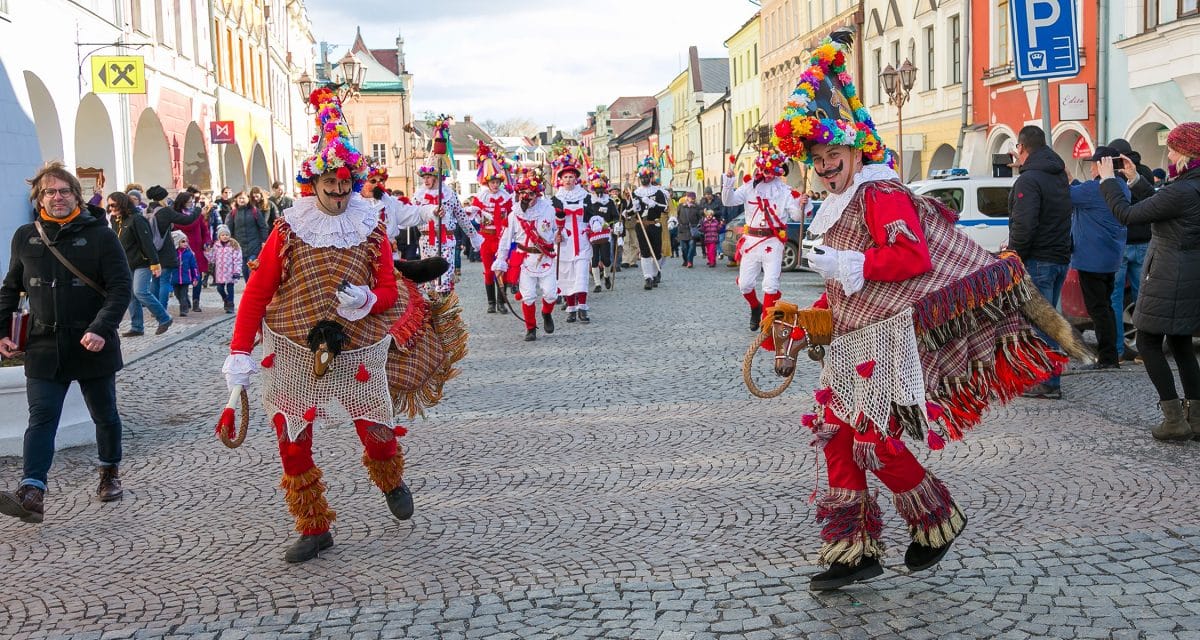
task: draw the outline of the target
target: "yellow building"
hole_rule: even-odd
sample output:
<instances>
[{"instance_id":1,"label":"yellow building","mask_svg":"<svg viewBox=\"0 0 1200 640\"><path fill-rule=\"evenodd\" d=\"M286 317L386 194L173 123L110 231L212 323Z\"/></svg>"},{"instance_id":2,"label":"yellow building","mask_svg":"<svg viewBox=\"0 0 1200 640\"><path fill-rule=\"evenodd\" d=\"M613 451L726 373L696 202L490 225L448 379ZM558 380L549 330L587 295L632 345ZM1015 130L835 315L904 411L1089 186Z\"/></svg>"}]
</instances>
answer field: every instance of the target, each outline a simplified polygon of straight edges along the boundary
<instances>
[{"instance_id":1,"label":"yellow building","mask_svg":"<svg viewBox=\"0 0 1200 640\"><path fill-rule=\"evenodd\" d=\"M756 13L731 36L724 43L729 52L732 128L732 147L736 153L738 149L742 149L737 159L737 172L744 173L752 171L753 157L757 151L757 144L746 144L747 131L759 124L762 113L762 85L759 74L760 14Z\"/></svg>"},{"instance_id":2,"label":"yellow building","mask_svg":"<svg viewBox=\"0 0 1200 640\"><path fill-rule=\"evenodd\" d=\"M863 48L864 79L860 82L865 102L885 143L898 153L901 161L899 169L906 182L928 177L931 170L952 168L962 122L963 84L967 71L961 62L965 35L961 18L964 0L946 0L933 9L929 3L907 0L897 3L891 0L866 0ZM896 107L892 105L876 78L889 64L898 69L906 59L917 68L914 84L903 109L903 140L899 136L900 124Z\"/></svg>"},{"instance_id":3,"label":"yellow building","mask_svg":"<svg viewBox=\"0 0 1200 640\"><path fill-rule=\"evenodd\" d=\"M688 69L684 68L668 85L667 92L671 105L670 122L660 122L660 128L670 127L671 133L671 149L674 162L672 166L672 182L682 183L687 181L686 175L691 171L695 153L690 148L688 129L688 109L687 98L690 93L688 85L689 75Z\"/></svg>"}]
</instances>

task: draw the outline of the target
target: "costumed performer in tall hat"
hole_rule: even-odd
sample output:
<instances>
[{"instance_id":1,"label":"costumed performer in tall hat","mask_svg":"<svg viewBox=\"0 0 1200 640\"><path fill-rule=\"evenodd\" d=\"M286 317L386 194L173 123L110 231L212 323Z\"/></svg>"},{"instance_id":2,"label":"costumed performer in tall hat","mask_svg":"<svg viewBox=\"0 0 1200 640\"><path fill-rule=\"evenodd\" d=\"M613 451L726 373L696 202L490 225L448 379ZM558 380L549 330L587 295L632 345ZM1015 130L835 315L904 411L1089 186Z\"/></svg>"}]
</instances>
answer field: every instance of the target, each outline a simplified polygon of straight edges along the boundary
<instances>
[{"instance_id":1,"label":"costumed performer in tall hat","mask_svg":"<svg viewBox=\"0 0 1200 640\"><path fill-rule=\"evenodd\" d=\"M631 223L640 251L640 264L645 280L644 289L648 290L657 286L661 281L662 228L661 218L667 211L670 197L666 190L653 183L656 173L656 166L652 156L647 156L638 165L637 176L640 185L632 192L631 207L635 219Z\"/></svg>"},{"instance_id":2,"label":"costumed performer in tall hat","mask_svg":"<svg viewBox=\"0 0 1200 640\"><path fill-rule=\"evenodd\" d=\"M453 265L456 243L455 230L461 227L470 240L474 248L479 249L483 242L483 238L474 227L455 190L445 182L449 170L444 161L445 156L435 151L426 164L419 167L418 172L422 179L422 184L413 195L413 202L417 204L434 204L440 206L443 212L440 221L430 221L420 241L420 255L424 258L440 256ZM435 282L427 284L425 289L444 294L453 291L455 276L454 271L448 271ZM442 143L449 135L449 121L444 119L434 125L434 136L443 136ZM435 150L439 141L435 138Z\"/></svg>"},{"instance_id":3,"label":"costumed performer in tall hat","mask_svg":"<svg viewBox=\"0 0 1200 640\"><path fill-rule=\"evenodd\" d=\"M330 526L336 516L326 500L322 472L314 463L312 452L314 425L339 426L352 422L364 447L363 462L395 518L410 519L414 509L411 493L403 480L404 456L397 440L404 428L393 426L396 413L406 411L411 416L440 399L444 382L457 372L451 366L465 354L466 333L453 297L437 302L426 301L407 277L398 285L386 228L374 204L359 196L368 175L366 160L352 144L338 98L328 88L320 88L311 95L320 133L315 154L303 162L296 180L302 194L270 232L240 302L228 356L222 370L233 393L244 392L261 362L250 357L259 333L264 346L261 364L264 407L276 433L283 469L282 487L300 537L284 554L288 562L308 561L333 544ZM417 279L432 279L449 268L445 260L401 263L403 273ZM437 218L436 206L394 206L399 223L406 226ZM233 434L232 407L217 429L224 440Z\"/></svg>"},{"instance_id":4,"label":"costumed performer in tall hat","mask_svg":"<svg viewBox=\"0 0 1200 640\"><path fill-rule=\"evenodd\" d=\"M746 176L743 186L735 189L735 174L732 166L726 173L722 182L722 202L727 206L746 205L745 230L736 247L735 259L739 264L739 273L736 283L750 307L750 327L753 332L759 329L763 308L769 308L781 297L780 280L784 250L787 240L787 220L802 221L807 210L811 209L806 196L792 189L782 178L788 174L787 157L783 154L764 147L755 159L754 177ZM761 272L763 297L760 303L755 290Z\"/></svg>"},{"instance_id":5,"label":"costumed performer in tall hat","mask_svg":"<svg viewBox=\"0 0 1200 640\"><path fill-rule=\"evenodd\" d=\"M504 166L490 147L479 140L476 155L478 163L477 178L478 183L486 186L487 190L472 197L466 209L477 221L483 240L480 251L483 268L484 285L487 299L487 313L496 313L498 289L504 285L496 277L491 267L495 260L499 245L499 239L503 232L514 203L514 194L505 187L510 178Z\"/></svg>"},{"instance_id":6,"label":"costumed performer in tall hat","mask_svg":"<svg viewBox=\"0 0 1200 640\"><path fill-rule=\"evenodd\" d=\"M558 218L563 237L558 253L558 285L565 299L567 314L566 322L573 323L577 320L583 323L590 323L587 300L592 253L592 248L588 234L588 214L591 204L590 194L580 183L581 171L578 160L568 151L563 151L551 161L558 187L551 201Z\"/></svg>"},{"instance_id":7,"label":"costumed performer in tall hat","mask_svg":"<svg viewBox=\"0 0 1200 640\"><path fill-rule=\"evenodd\" d=\"M591 205L588 215L588 235L592 248L592 259L591 263L592 275L595 281L593 292L598 293L602 288L613 289L613 248L615 244L612 225L618 221L618 204L609 197L609 181L602 170L596 169L591 172L588 182L591 193Z\"/></svg>"},{"instance_id":8,"label":"costumed performer in tall hat","mask_svg":"<svg viewBox=\"0 0 1200 640\"><path fill-rule=\"evenodd\" d=\"M531 169L523 169L513 182L518 202L512 211L499 241L500 251L492 265L493 271L506 273L505 282L518 285L526 331L524 341L536 341L536 304L540 296L543 325L546 334L554 333L554 324L552 315L559 291L556 270L556 249L564 239L554 207L543 196L545 182L540 173Z\"/></svg>"},{"instance_id":9,"label":"costumed performer in tall hat","mask_svg":"<svg viewBox=\"0 0 1200 640\"><path fill-rule=\"evenodd\" d=\"M814 306L832 312L832 340L827 349L813 411L801 421L813 431L828 467L828 492L818 501L817 520L824 523L819 561L830 568L811 577L811 590L831 590L882 574L881 511L866 483L866 474L871 471L892 492L894 504L912 537L903 561L911 573L937 565L968 521L944 483L920 464L902 439L939 449L979 423L992 403L1003 403L1063 368L1066 358L1033 333L1027 316L1072 349L1072 355L1087 354L1071 337L1070 329L1037 292L1016 255L993 256L955 227L956 215L936 200L913 194L893 170L893 160L857 94L847 66L851 35L837 31L815 51L774 130L776 146L796 160L809 163L830 191L809 230L825 238L809 260L825 280L825 293Z\"/></svg>"}]
</instances>

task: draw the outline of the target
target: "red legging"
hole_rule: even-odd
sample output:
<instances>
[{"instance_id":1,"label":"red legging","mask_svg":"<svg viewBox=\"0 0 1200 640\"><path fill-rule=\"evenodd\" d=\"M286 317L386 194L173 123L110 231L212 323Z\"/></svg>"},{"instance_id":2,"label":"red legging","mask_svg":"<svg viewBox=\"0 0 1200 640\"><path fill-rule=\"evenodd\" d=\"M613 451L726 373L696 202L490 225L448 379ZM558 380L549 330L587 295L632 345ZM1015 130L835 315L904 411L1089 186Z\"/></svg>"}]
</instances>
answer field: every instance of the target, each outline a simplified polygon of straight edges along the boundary
<instances>
[{"instance_id":1,"label":"red legging","mask_svg":"<svg viewBox=\"0 0 1200 640\"><path fill-rule=\"evenodd\" d=\"M284 474L281 484L285 491L289 509L296 521L296 528L302 535L314 535L326 532L335 517L324 496L325 486L321 480L322 472L315 464L312 454L312 429L310 425L293 440L287 438L286 423L282 414L276 414L273 424L276 431ZM355 420L354 425L364 448L363 461L373 482L386 493L401 485L403 471L403 460L395 434L390 427L365 420Z\"/></svg>"},{"instance_id":2,"label":"red legging","mask_svg":"<svg viewBox=\"0 0 1200 640\"><path fill-rule=\"evenodd\" d=\"M484 234L484 239L479 251L483 265L484 285L491 285L495 280L495 275L492 270L492 265L498 253L499 239L497 236Z\"/></svg>"}]
</instances>

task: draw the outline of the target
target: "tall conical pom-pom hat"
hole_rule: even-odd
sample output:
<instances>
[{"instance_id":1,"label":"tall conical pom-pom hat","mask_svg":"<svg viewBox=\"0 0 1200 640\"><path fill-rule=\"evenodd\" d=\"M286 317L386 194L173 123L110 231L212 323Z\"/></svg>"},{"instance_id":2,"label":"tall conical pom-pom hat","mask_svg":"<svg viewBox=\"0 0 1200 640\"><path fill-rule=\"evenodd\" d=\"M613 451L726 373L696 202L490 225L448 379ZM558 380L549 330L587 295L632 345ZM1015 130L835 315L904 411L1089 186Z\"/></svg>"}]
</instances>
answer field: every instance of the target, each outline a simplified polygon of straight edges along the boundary
<instances>
[{"instance_id":1,"label":"tall conical pom-pom hat","mask_svg":"<svg viewBox=\"0 0 1200 640\"><path fill-rule=\"evenodd\" d=\"M853 35L850 31L837 31L832 34L813 52L809 68L805 70L786 105L781 119L774 127L773 144L794 160L811 164L807 146L814 144L846 145L861 150L866 164L884 164L895 166L893 154L882 142L869 113L860 99L847 66Z\"/></svg>"},{"instance_id":2,"label":"tall conical pom-pom hat","mask_svg":"<svg viewBox=\"0 0 1200 640\"><path fill-rule=\"evenodd\" d=\"M435 176L441 173L442 177L447 178L451 175L454 152L452 148L450 137L450 128L453 123L453 118L448 115L443 114L434 116L429 116L425 123L431 128L431 144L430 155L427 159L418 169L418 176L431 175Z\"/></svg>"},{"instance_id":3,"label":"tall conical pom-pom hat","mask_svg":"<svg viewBox=\"0 0 1200 640\"><path fill-rule=\"evenodd\" d=\"M477 174L477 182L482 185L486 185L490 180L497 179L507 183L509 180L505 169L493 151L484 141L479 140L476 154L478 167Z\"/></svg>"},{"instance_id":4,"label":"tall conical pom-pom hat","mask_svg":"<svg viewBox=\"0 0 1200 640\"><path fill-rule=\"evenodd\" d=\"M364 156L354 147L342 109L341 102L330 88L322 87L310 93L309 102L316 110L317 135L312 139L315 146L314 154L301 163L296 180L302 196L314 195L313 182L327 171L337 171L339 178L353 180L353 191L360 192L368 176L368 165Z\"/></svg>"},{"instance_id":5,"label":"tall conical pom-pom hat","mask_svg":"<svg viewBox=\"0 0 1200 640\"><path fill-rule=\"evenodd\" d=\"M656 174L657 165L653 157L648 155L639 162L637 170L637 176L639 177L649 176L652 180Z\"/></svg>"}]
</instances>

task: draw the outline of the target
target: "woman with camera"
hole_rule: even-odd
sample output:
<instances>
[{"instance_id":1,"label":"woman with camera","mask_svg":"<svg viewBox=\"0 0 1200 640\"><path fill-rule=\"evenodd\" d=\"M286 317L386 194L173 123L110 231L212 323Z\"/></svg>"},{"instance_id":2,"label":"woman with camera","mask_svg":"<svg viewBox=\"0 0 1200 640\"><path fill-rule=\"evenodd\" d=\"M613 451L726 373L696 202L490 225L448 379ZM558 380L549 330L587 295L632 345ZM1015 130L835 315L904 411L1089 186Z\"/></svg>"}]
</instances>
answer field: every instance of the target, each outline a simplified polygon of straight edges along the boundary
<instances>
[{"instance_id":1,"label":"woman with camera","mask_svg":"<svg viewBox=\"0 0 1200 640\"><path fill-rule=\"evenodd\" d=\"M1111 211L1122 224L1152 223L1152 237L1143 272L1143 279L1133 318L1137 331L1137 348L1143 359L1147 372L1159 396L1164 419L1151 433L1158 440L1187 440L1200 435L1200 368L1192 344L1192 336L1200 327L1200 122L1186 122L1174 128L1167 137L1169 172L1174 180L1148 198L1132 205L1114 173L1114 158L1102 158L1099 165L1102 192ZM1164 352L1164 341L1175 358L1185 398L1180 400L1173 375ZM1134 166L1129 159L1122 157L1124 166Z\"/></svg>"}]
</instances>

